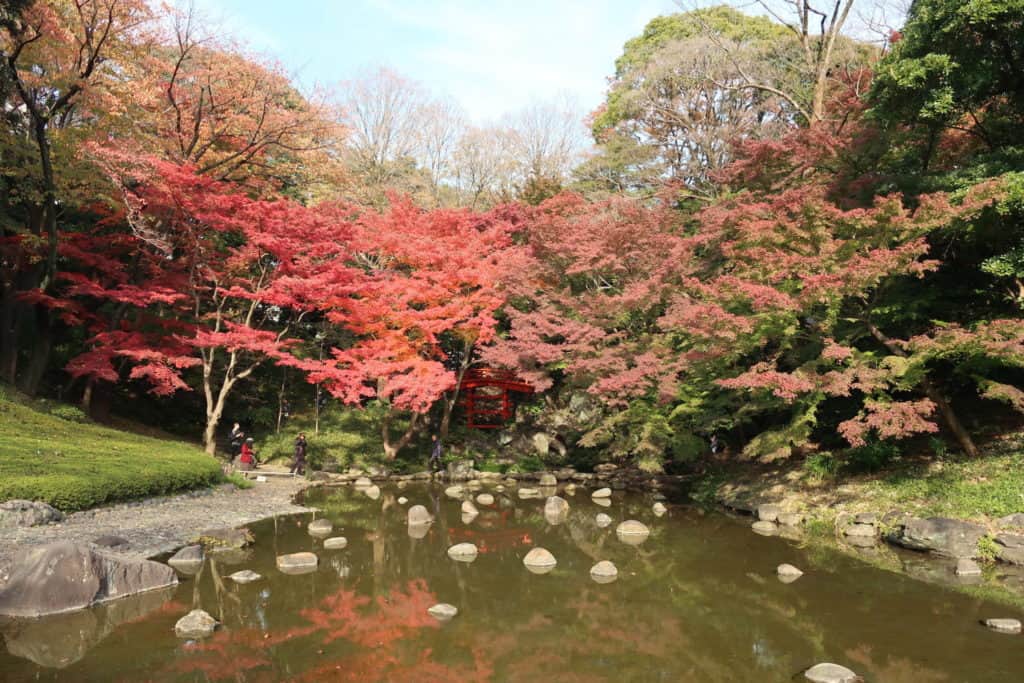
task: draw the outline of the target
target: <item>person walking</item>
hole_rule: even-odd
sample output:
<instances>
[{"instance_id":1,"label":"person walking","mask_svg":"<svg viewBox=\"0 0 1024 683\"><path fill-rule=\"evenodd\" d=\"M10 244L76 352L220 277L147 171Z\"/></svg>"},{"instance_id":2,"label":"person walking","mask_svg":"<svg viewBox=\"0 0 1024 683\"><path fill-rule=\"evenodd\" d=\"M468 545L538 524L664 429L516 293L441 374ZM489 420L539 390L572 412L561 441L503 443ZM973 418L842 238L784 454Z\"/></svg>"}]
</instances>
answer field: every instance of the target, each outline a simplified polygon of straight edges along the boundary
<instances>
[{"instance_id":1,"label":"person walking","mask_svg":"<svg viewBox=\"0 0 1024 683\"><path fill-rule=\"evenodd\" d=\"M304 433L300 433L295 440L294 460L290 469L290 474L304 475L307 446L307 442Z\"/></svg>"},{"instance_id":2,"label":"person walking","mask_svg":"<svg viewBox=\"0 0 1024 683\"><path fill-rule=\"evenodd\" d=\"M230 433L230 444L232 457L235 457L239 455L241 451L245 435L241 428L239 423L235 421Z\"/></svg>"},{"instance_id":3,"label":"person walking","mask_svg":"<svg viewBox=\"0 0 1024 683\"><path fill-rule=\"evenodd\" d=\"M441 442L436 434L432 434L432 449L428 464L428 468L436 472L442 470L442 454L443 450Z\"/></svg>"}]
</instances>

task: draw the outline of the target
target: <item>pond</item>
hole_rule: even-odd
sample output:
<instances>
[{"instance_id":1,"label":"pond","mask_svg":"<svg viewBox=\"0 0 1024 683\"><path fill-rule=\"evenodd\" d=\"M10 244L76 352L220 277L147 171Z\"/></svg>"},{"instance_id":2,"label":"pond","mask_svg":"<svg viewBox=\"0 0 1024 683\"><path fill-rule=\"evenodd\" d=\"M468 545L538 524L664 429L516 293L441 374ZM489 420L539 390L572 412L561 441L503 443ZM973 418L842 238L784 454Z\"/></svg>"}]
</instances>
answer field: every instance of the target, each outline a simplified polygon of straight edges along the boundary
<instances>
[{"instance_id":1,"label":"pond","mask_svg":"<svg viewBox=\"0 0 1024 683\"><path fill-rule=\"evenodd\" d=\"M428 484L385 490L376 501L351 488L313 490L307 498L349 543L343 550L328 550L305 530L313 515L281 517L251 525L257 541L250 555L212 562L177 587L65 616L6 627L0 661L0 680L9 681L589 681L787 681L816 662L833 661L852 668L871 682L901 683L1010 681L1024 678L1024 636L997 634L978 624L984 617L1022 617L1020 611L874 567L835 551L752 533L748 522L676 505L660 518L653 513L649 495L615 493L608 508L596 504L584 490L566 498L571 507L566 521L550 525L543 514L544 500L501 495L475 519L463 521L458 501L445 497L443 487ZM196 604L224 624L209 640L189 641L174 637L174 623ZM311 550L321 558L316 572L287 576L275 568L275 555ZM525 569L521 559L534 545L549 549L558 561L554 570L540 576ZM651 527L650 537L637 546L620 541L614 528L623 519L638 519ZM406 528L406 507L420 503L437 517L424 537ZM471 564L450 559L446 549L458 542L475 542L480 553ZM598 560L611 560L620 571L614 583L598 583L589 574ZM460 613L448 623L435 620L426 610L439 601L455 605ZM783 561L799 566L806 574L789 584L779 581L774 570ZM251 584L237 585L225 576L241 569L252 569L265 577ZM602 529L594 521L601 511L615 521Z\"/></svg>"}]
</instances>

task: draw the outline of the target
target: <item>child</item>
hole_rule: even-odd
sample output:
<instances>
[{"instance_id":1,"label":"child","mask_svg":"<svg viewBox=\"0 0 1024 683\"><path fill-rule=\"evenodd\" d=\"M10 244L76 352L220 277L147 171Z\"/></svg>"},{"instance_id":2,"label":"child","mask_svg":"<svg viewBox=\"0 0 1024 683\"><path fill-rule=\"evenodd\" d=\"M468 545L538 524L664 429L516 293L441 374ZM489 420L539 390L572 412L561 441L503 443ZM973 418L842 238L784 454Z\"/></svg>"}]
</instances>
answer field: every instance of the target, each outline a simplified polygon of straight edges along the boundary
<instances>
[{"instance_id":1,"label":"child","mask_svg":"<svg viewBox=\"0 0 1024 683\"><path fill-rule=\"evenodd\" d=\"M240 469L247 470L255 469L254 468L256 464L255 454L252 448L254 441L252 438L248 438L242 445L239 457Z\"/></svg>"}]
</instances>

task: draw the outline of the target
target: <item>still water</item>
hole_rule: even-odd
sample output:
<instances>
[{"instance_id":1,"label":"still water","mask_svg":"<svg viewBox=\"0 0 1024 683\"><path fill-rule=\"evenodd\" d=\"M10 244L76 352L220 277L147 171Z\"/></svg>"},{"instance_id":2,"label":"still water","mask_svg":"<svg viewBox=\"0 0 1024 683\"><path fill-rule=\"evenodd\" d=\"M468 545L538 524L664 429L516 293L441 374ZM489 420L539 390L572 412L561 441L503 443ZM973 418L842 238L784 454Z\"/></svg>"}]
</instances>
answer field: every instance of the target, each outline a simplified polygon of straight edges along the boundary
<instances>
[{"instance_id":1,"label":"still water","mask_svg":"<svg viewBox=\"0 0 1024 683\"><path fill-rule=\"evenodd\" d=\"M544 499L521 500L505 494L473 520L463 521L458 502L445 497L443 488L426 485L386 490L376 501L351 488L314 490L306 500L321 513L276 518L250 526L258 539L251 553L206 563L198 577L185 577L178 587L66 616L6 627L0 659L0 681L418 681L682 681L686 682L789 681L814 662L831 661L851 667L870 682L901 683L1024 681L1024 637L992 633L977 623L994 616L1022 618L1020 611L873 567L838 552L803 547L799 542L755 535L744 522L676 505L658 519L647 496L616 493L609 507L600 507L583 490L571 498L568 519L554 526L543 517ZM200 641L182 641L173 634L174 623L194 606L204 608L223 624L213 637ZM310 550L321 558L316 572L285 576L275 568L275 555ZM349 546L329 551L305 530L313 516L330 518ZM523 567L522 557L533 546L547 547L558 560L553 572L537 576ZM651 528L650 538L635 547L618 540L614 527L624 519L639 519ZM437 517L426 536L408 533L405 509L419 502ZM588 573L598 560L612 560L620 570L617 581L600 585ZM473 563L454 562L445 551L458 542L474 542L481 552ZM437 622L426 610L439 601L454 604L460 613L448 623ZM797 565L806 574L790 585L779 582L774 569L783 561ZM265 578L240 586L226 576L250 568ZM603 530L594 522L599 511L615 520Z\"/></svg>"}]
</instances>

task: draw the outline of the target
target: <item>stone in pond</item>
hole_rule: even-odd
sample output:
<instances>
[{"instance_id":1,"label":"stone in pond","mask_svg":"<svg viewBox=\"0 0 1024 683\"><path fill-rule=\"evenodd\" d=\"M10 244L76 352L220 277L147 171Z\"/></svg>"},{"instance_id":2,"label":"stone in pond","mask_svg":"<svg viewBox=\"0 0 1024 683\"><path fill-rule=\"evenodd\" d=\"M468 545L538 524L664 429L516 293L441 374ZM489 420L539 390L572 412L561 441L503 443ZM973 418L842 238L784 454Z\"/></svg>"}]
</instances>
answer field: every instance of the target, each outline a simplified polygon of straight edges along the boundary
<instances>
[{"instance_id":1,"label":"stone in pond","mask_svg":"<svg viewBox=\"0 0 1024 683\"><path fill-rule=\"evenodd\" d=\"M211 636L219 623L206 612L200 609L195 609L177 621L174 628L176 635L180 638L192 639L205 638Z\"/></svg>"},{"instance_id":2,"label":"stone in pond","mask_svg":"<svg viewBox=\"0 0 1024 683\"><path fill-rule=\"evenodd\" d=\"M276 562L277 568L283 573L291 575L296 575L314 572L317 568L318 564L318 559L316 555L310 552L300 552L276 557Z\"/></svg>"},{"instance_id":3,"label":"stone in pond","mask_svg":"<svg viewBox=\"0 0 1024 683\"><path fill-rule=\"evenodd\" d=\"M848 668L832 663L819 663L804 672L805 678L815 683L858 683L863 680L858 675Z\"/></svg>"},{"instance_id":4,"label":"stone in pond","mask_svg":"<svg viewBox=\"0 0 1024 683\"><path fill-rule=\"evenodd\" d=\"M652 506L652 510L655 515L659 517L663 516L667 511L667 507L663 503L659 501Z\"/></svg>"},{"instance_id":5,"label":"stone in pond","mask_svg":"<svg viewBox=\"0 0 1024 683\"><path fill-rule=\"evenodd\" d=\"M506 487L501 484L499 484L494 487L495 492L501 493L505 491Z\"/></svg>"},{"instance_id":6,"label":"stone in pond","mask_svg":"<svg viewBox=\"0 0 1024 683\"><path fill-rule=\"evenodd\" d=\"M261 579L261 575L251 570L242 570L228 575L228 578L237 583L244 584L254 582Z\"/></svg>"},{"instance_id":7,"label":"stone in pond","mask_svg":"<svg viewBox=\"0 0 1024 683\"><path fill-rule=\"evenodd\" d=\"M987 529L981 525L949 518L933 517L926 519L909 518L903 521L902 527L888 537L892 542L910 549L928 551L937 555L954 558L966 558L975 556L978 551L977 545L979 540L987 534Z\"/></svg>"},{"instance_id":8,"label":"stone in pond","mask_svg":"<svg viewBox=\"0 0 1024 683\"><path fill-rule=\"evenodd\" d=\"M381 494L381 491L379 487L375 485L372 485L362 490L366 496L372 500L376 500L380 498Z\"/></svg>"},{"instance_id":9,"label":"stone in pond","mask_svg":"<svg viewBox=\"0 0 1024 683\"><path fill-rule=\"evenodd\" d=\"M595 504L601 507L611 507L612 503L611 498L593 498L592 501Z\"/></svg>"},{"instance_id":10,"label":"stone in pond","mask_svg":"<svg viewBox=\"0 0 1024 683\"><path fill-rule=\"evenodd\" d=\"M432 522L432 517L425 507L422 505L414 505L407 511L407 522L409 526L418 525L424 525Z\"/></svg>"},{"instance_id":11,"label":"stone in pond","mask_svg":"<svg viewBox=\"0 0 1024 683\"><path fill-rule=\"evenodd\" d=\"M782 512L780 506L773 504L762 504L757 507L757 516L759 521L776 522L780 513Z\"/></svg>"},{"instance_id":12,"label":"stone in pond","mask_svg":"<svg viewBox=\"0 0 1024 683\"><path fill-rule=\"evenodd\" d=\"M609 498L612 492L610 488L605 487L598 489L591 493L591 497L596 499L605 498Z\"/></svg>"},{"instance_id":13,"label":"stone in pond","mask_svg":"<svg viewBox=\"0 0 1024 683\"><path fill-rule=\"evenodd\" d=\"M539 486L545 487L546 486L557 486L557 479L554 474L548 473L544 473L540 475L539 482Z\"/></svg>"},{"instance_id":14,"label":"stone in pond","mask_svg":"<svg viewBox=\"0 0 1024 683\"><path fill-rule=\"evenodd\" d=\"M605 528L610 525L613 521L611 517L604 513L598 513L595 518L595 522L599 528Z\"/></svg>"},{"instance_id":15,"label":"stone in pond","mask_svg":"<svg viewBox=\"0 0 1024 683\"><path fill-rule=\"evenodd\" d=\"M413 539L422 539L428 534L432 525L429 523L423 523L419 524L412 524L407 526L407 532L409 537Z\"/></svg>"},{"instance_id":16,"label":"stone in pond","mask_svg":"<svg viewBox=\"0 0 1024 683\"><path fill-rule=\"evenodd\" d=\"M324 537L330 534L333 529L333 525L331 521L327 519L319 519L313 521L308 524L307 529L309 534L316 537Z\"/></svg>"},{"instance_id":17,"label":"stone in pond","mask_svg":"<svg viewBox=\"0 0 1024 683\"><path fill-rule=\"evenodd\" d=\"M566 500L558 496L551 496L546 500L544 512L546 516L550 515L555 516L562 516L568 514L570 507Z\"/></svg>"},{"instance_id":18,"label":"stone in pond","mask_svg":"<svg viewBox=\"0 0 1024 683\"><path fill-rule=\"evenodd\" d=\"M464 562L471 562L476 559L478 552L477 547L471 543L460 543L450 547L447 552L448 556L454 560Z\"/></svg>"},{"instance_id":19,"label":"stone in pond","mask_svg":"<svg viewBox=\"0 0 1024 683\"><path fill-rule=\"evenodd\" d=\"M617 525L616 532L619 540L630 545L638 545L644 542L648 538L650 531L646 525L636 520L627 520Z\"/></svg>"},{"instance_id":20,"label":"stone in pond","mask_svg":"<svg viewBox=\"0 0 1024 683\"><path fill-rule=\"evenodd\" d=\"M463 524L468 525L472 523L478 516L478 513L471 513L463 512L461 515L461 520Z\"/></svg>"},{"instance_id":21,"label":"stone in pond","mask_svg":"<svg viewBox=\"0 0 1024 683\"><path fill-rule=\"evenodd\" d=\"M803 572L793 565L784 563L779 565L777 568L777 576L780 581L784 583L791 583L803 575Z\"/></svg>"},{"instance_id":22,"label":"stone in pond","mask_svg":"<svg viewBox=\"0 0 1024 683\"><path fill-rule=\"evenodd\" d=\"M978 563L971 559L966 558L958 559L955 569L955 575L962 577L973 577L982 575L982 570Z\"/></svg>"},{"instance_id":23,"label":"stone in pond","mask_svg":"<svg viewBox=\"0 0 1024 683\"><path fill-rule=\"evenodd\" d=\"M445 495L450 498L457 499L462 498L465 492L464 486L459 485L455 485L445 488Z\"/></svg>"},{"instance_id":24,"label":"stone in pond","mask_svg":"<svg viewBox=\"0 0 1024 683\"><path fill-rule=\"evenodd\" d=\"M478 504L486 506L494 505L494 498L492 494L486 493L480 493L476 499Z\"/></svg>"},{"instance_id":25,"label":"stone in pond","mask_svg":"<svg viewBox=\"0 0 1024 683\"><path fill-rule=\"evenodd\" d=\"M751 526L753 531L762 535L776 535L778 532L778 527L774 522L762 521L756 521Z\"/></svg>"},{"instance_id":26,"label":"stone in pond","mask_svg":"<svg viewBox=\"0 0 1024 683\"><path fill-rule=\"evenodd\" d=\"M365 488L373 485L372 480L364 476L362 476L357 478L354 485L360 488Z\"/></svg>"},{"instance_id":27,"label":"stone in pond","mask_svg":"<svg viewBox=\"0 0 1024 683\"><path fill-rule=\"evenodd\" d=\"M987 619L983 623L990 629L999 633L1014 634L1020 634L1023 626L1019 620L1010 618L993 618Z\"/></svg>"},{"instance_id":28,"label":"stone in pond","mask_svg":"<svg viewBox=\"0 0 1024 683\"><path fill-rule=\"evenodd\" d=\"M610 583L616 580L619 571L611 561L603 560L594 565L590 571L590 576L595 582L603 584Z\"/></svg>"},{"instance_id":29,"label":"stone in pond","mask_svg":"<svg viewBox=\"0 0 1024 683\"><path fill-rule=\"evenodd\" d=\"M191 545L182 548L175 553L172 557L167 560L167 564L174 568L181 573L187 575L193 575L199 572L204 562L204 552L201 545Z\"/></svg>"},{"instance_id":30,"label":"stone in pond","mask_svg":"<svg viewBox=\"0 0 1024 683\"><path fill-rule=\"evenodd\" d=\"M32 618L82 609L91 605L177 584L178 580L174 570L166 564L105 553L89 545L64 541L45 545L16 548L7 573L8 579L0 588L0 616L25 617Z\"/></svg>"},{"instance_id":31,"label":"stone in pond","mask_svg":"<svg viewBox=\"0 0 1024 683\"><path fill-rule=\"evenodd\" d=\"M536 574L545 574L553 570L557 563L555 557L547 550L541 547L536 547L531 549L523 559L523 564L532 572Z\"/></svg>"},{"instance_id":32,"label":"stone in pond","mask_svg":"<svg viewBox=\"0 0 1024 683\"><path fill-rule=\"evenodd\" d=\"M342 549L347 546L347 538L338 536L340 537L333 537L325 539L323 543L323 547L329 550Z\"/></svg>"},{"instance_id":33,"label":"stone in pond","mask_svg":"<svg viewBox=\"0 0 1024 683\"><path fill-rule=\"evenodd\" d=\"M451 604L443 603L435 604L427 610L429 614L440 621L447 621L455 617L458 613L458 609Z\"/></svg>"},{"instance_id":34,"label":"stone in pond","mask_svg":"<svg viewBox=\"0 0 1024 683\"><path fill-rule=\"evenodd\" d=\"M398 498L397 501L400 505L404 505L408 503L408 499L407 498L403 496Z\"/></svg>"},{"instance_id":35,"label":"stone in pond","mask_svg":"<svg viewBox=\"0 0 1024 683\"><path fill-rule=\"evenodd\" d=\"M540 490L536 488L524 487L519 489L518 490L518 495L520 499L532 499L541 498L542 494Z\"/></svg>"},{"instance_id":36,"label":"stone in pond","mask_svg":"<svg viewBox=\"0 0 1024 683\"><path fill-rule=\"evenodd\" d=\"M472 501L467 500L462 502L461 507L461 511L463 515L475 515L479 514L479 511L476 507Z\"/></svg>"}]
</instances>

